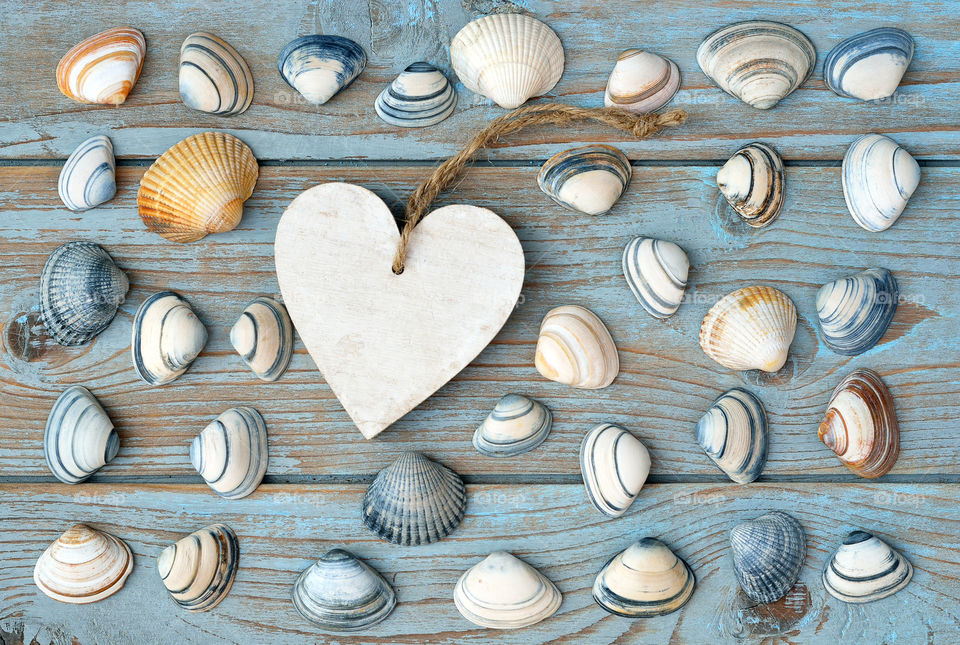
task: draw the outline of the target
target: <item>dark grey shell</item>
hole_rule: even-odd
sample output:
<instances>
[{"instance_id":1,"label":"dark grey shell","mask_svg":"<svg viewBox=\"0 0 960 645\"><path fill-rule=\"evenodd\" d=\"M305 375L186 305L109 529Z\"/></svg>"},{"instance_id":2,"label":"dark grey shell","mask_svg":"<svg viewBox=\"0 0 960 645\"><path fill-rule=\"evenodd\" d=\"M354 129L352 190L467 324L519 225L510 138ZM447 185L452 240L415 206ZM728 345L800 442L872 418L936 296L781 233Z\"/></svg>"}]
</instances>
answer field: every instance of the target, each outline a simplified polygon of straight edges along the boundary
<instances>
[{"instance_id":1,"label":"dark grey shell","mask_svg":"<svg viewBox=\"0 0 960 645\"><path fill-rule=\"evenodd\" d=\"M300 92L307 100L314 104L323 104L351 83L362 71L366 63L366 54L360 45L347 38L334 35L308 35L297 38L284 47L278 58L278 69L285 81Z\"/></svg>"},{"instance_id":2,"label":"dark grey shell","mask_svg":"<svg viewBox=\"0 0 960 645\"><path fill-rule=\"evenodd\" d=\"M735 482L743 484L755 481L761 473L766 461L768 446L768 428L766 415L760 400L750 392L741 388L733 388L719 397L696 425L694 432L697 441L709 458Z\"/></svg>"},{"instance_id":3,"label":"dark grey shell","mask_svg":"<svg viewBox=\"0 0 960 645\"><path fill-rule=\"evenodd\" d=\"M898 28L881 27L858 34L846 39L834 47L825 58L823 66L824 81L828 88L843 97L865 100L881 100L890 96L894 93L911 61L914 51L914 40L908 33ZM846 82L848 74L861 80L868 80L868 87L849 86ZM871 74L857 73L854 68L865 65L870 68Z\"/></svg>"},{"instance_id":4,"label":"dark grey shell","mask_svg":"<svg viewBox=\"0 0 960 645\"><path fill-rule=\"evenodd\" d=\"M858 355L868 350L881 340L896 312L899 294L897 282L889 270L882 268L875 268L825 284L818 292L816 302L819 326L824 343L835 353L849 356Z\"/></svg>"},{"instance_id":5,"label":"dark grey shell","mask_svg":"<svg viewBox=\"0 0 960 645\"><path fill-rule=\"evenodd\" d=\"M739 524L732 529L730 534L734 571L741 588L751 598L761 603L773 602L784 596L799 578L806 552L805 534L799 522L788 514L778 511L774 511Z\"/></svg>"},{"instance_id":6,"label":"dark grey shell","mask_svg":"<svg viewBox=\"0 0 960 645\"><path fill-rule=\"evenodd\" d=\"M63 392L55 403L49 414L44 433L44 453L47 465L56 478L64 483L73 484L84 481L115 457L119 448L119 438L109 417L95 397L85 387L73 386Z\"/></svg>"}]
</instances>

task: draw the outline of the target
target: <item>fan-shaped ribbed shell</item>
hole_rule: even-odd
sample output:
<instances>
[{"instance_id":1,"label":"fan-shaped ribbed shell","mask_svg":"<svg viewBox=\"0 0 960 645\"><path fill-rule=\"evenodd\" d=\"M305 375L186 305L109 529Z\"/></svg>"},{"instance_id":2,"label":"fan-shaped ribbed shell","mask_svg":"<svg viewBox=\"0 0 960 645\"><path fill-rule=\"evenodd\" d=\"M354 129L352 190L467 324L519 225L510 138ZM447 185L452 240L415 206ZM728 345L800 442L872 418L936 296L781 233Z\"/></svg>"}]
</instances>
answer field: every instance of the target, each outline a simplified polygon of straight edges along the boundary
<instances>
[{"instance_id":1,"label":"fan-shaped ribbed shell","mask_svg":"<svg viewBox=\"0 0 960 645\"><path fill-rule=\"evenodd\" d=\"M876 232L888 229L899 218L920 181L920 167L911 155L890 138L877 134L867 134L858 138L846 152L843 160L841 175L843 191L848 209L856 223L867 231Z\"/></svg>"},{"instance_id":2,"label":"fan-shaped ribbed shell","mask_svg":"<svg viewBox=\"0 0 960 645\"><path fill-rule=\"evenodd\" d=\"M899 295L897 283L892 273L886 269L876 268L867 270L853 276L825 284L818 292L816 302L819 325L824 342L833 352L843 355L858 355L870 349L882 338L896 311Z\"/></svg>"},{"instance_id":3,"label":"fan-shaped ribbed shell","mask_svg":"<svg viewBox=\"0 0 960 645\"><path fill-rule=\"evenodd\" d=\"M294 343L292 323L284 305L270 298L260 297L249 303L243 313L231 329L230 336L231 344L258 378L264 381L275 381L286 371L292 356Z\"/></svg>"},{"instance_id":4,"label":"fan-shaped ribbed shell","mask_svg":"<svg viewBox=\"0 0 960 645\"><path fill-rule=\"evenodd\" d=\"M857 530L850 533L828 560L822 575L823 584L828 593L846 603L865 603L887 597L904 588L912 580L913 566L908 560L882 540L866 532Z\"/></svg>"},{"instance_id":5,"label":"fan-shaped ribbed shell","mask_svg":"<svg viewBox=\"0 0 960 645\"><path fill-rule=\"evenodd\" d=\"M54 541L39 558L34 569L34 581L38 588L46 595L58 601L73 604L84 604L98 601L118 592L133 569L133 555L128 546L121 540L111 535L82 524L76 524Z\"/></svg>"},{"instance_id":6,"label":"fan-shaped ribbed shell","mask_svg":"<svg viewBox=\"0 0 960 645\"><path fill-rule=\"evenodd\" d=\"M591 311L581 306L572 305L555 308L548 312L542 321L535 356L535 365L540 374L551 380L584 389L597 389L606 387L612 383L619 371L619 361L616 347L610 333L599 318Z\"/></svg>"},{"instance_id":7,"label":"fan-shaped ribbed shell","mask_svg":"<svg viewBox=\"0 0 960 645\"><path fill-rule=\"evenodd\" d=\"M478 427L473 436L473 444L477 451L487 456L508 457L528 452L542 443L549 433L552 425L552 414L546 406L539 402L517 394L507 394L501 398L482 424Z\"/></svg>"},{"instance_id":8,"label":"fan-shaped ribbed shell","mask_svg":"<svg viewBox=\"0 0 960 645\"><path fill-rule=\"evenodd\" d=\"M450 45L451 63L458 77L469 90L486 96L505 109L515 109L531 98L549 92L561 78L564 66L564 54L560 39L552 29L541 21L523 14L510 13L484 16L465 25L456 35Z\"/></svg>"},{"instance_id":9,"label":"fan-shaped ribbed shell","mask_svg":"<svg viewBox=\"0 0 960 645\"><path fill-rule=\"evenodd\" d=\"M246 62L230 44L213 34L198 32L187 37L182 44L180 51L179 72L179 91L184 104L192 109L207 113L226 116L242 113L248 108L253 98L254 86L252 74Z\"/></svg>"},{"instance_id":10,"label":"fan-shaped ribbed shell","mask_svg":"<svg viewBox=\"0 0 960 645\"><path fill-rule=\"evenodd\" d=\"M324 104L340 91L348 86L362 72L367 60L365 52L359 44L347 38L334 35L306 35L298 38L288 44L281 52L278 58L278 69L285 81L311 103L317 105Z\"/></svg>"},{"instance_id":11,"label":"fan-shaped ribbed shell","mask_svg":"<svg viewBox=\"0 0 960 645\"><path fill-rule=\"evenodd\" d=\"M625 429L615 424L603 423L596 426L585 435L580 448L580 468L587 494L592 504L601 512L611 517L619 517L625 513L639 493L649 473L651 461L649 453L644 445Z\"/></svg>"},{"instance_id":12,"label":"fan-shaped ribbed shell","mask_svg":"<svg viewBox=\"0 0 960 645\"><path fill-rule=\"evenodd\" d=\"M826 85L840 96L868 101L886 99L894 94L913 56L914 42L911 36L901 29L884 27L857 34L843 41L831 50L824 61L823 74Z\"/></svg>"},{"instance_id":13,"label":"fan-shaped ribbed shell","mask_svg":"<svg viewBox=\"0 0 960 645\"><path fill-rule=\"evenodd\" d=\"M231 589L239 564L239 547L237 537L231 528L223 524L213 524L191 534L164 549L157 558L157 570L166 588L175 602L184 609L195 612L208 611L220 603Z\"/></svg>"},{"instance_id":14,"label":"fan-shaped ribbed shell","mask_svg":"<svg viewBox=\"0 0 960 645\"><path fill-rule=\"evenodd\" d=\"M116 192L115 169L115 161L112 143L109 138L103 135L96 135L83 142L71 153L59 175L58 184L58 193L65 206L73 211L84 211L95 207L112 199Z\"/></svg>"},{"instance_id":15,"label":"fan-shaped ribbed shell","mask_svg":"<svg viewBox=\"0 0 960 645\"><path fill-rule=\"evenodd\" d=\"M719 189L735 212L750 226L758 228L770 224L780 213L784 198L784 172L781 158L773 148L763 143L754 142L738 150L717 173L717 181Z\"/></svg>"},{"instance_id":16,"label":"fan-shaped ribbed shell","mask_svg":"<svg viewBox=\"0 0 960 645\"><path fill-rule=\"evenodd\" d=\"M497 551L469 569L459 578L454 591L454 601L457 608L465 618L476 625L497 629L516 629L535 624L553 615L561 605L562 595L553 583L535 568L507 552Z\"/></svg>"},{"instance_id":17,"label":"fan-shaped ribbed shell","mask_svg":"<svg viewBox=\"0 0 960 645\"><path fill-rule=\"evenodd\" d=\"M119 438L109 417L95 397L83 386L71 386L60 395L52 408L47 420L44 437L44 454L49 469L62 482L72 484L84 481L115 457L119 448Z\"/></svg>"},{"instance_id":18,"label":"fan-shaped ribbed shell","mask_svg":"<svg viewBox=\"0 0 960 645\"><path fill-rule=\"evenodd\" d=\"M656 538L645 537L609 560L597 576L593 588L593 598L602 608L613 614L632 618L647 617L671 613L684 605L692 595L695 587L695 577L691 568L662 542Z\"/></svg>"},{"instance_id":19,"label":"fan-shaped ribbed shell","mask_svg":"<svg viewBox=\"0 0 960 645\"><path fill-rule=\"evenodd\" d=\"M599 215L607 212L622 194L630 182L632 171L629 160L623 152L611 146L603 145L589 145L560 152L546 161L538 174L538 183L542 191L565 208L590 215Z\"/></svg>"},{"instance_id":20,"label":"fan-shaped ribbed shell","mask_svg":"<svg viewBox=\"0 0 960 645\"><path fill-rule=\"evenodd\" d=\"M752 599L761 603L773 602L784 596L798 579L806 554L805 534L799 522L788 514L778 511L774 511L735 526L730 534L734 571L741 588Z\"/></svg>"},{"instance_id":21,"label":"fan-shaped ribbed shell","mask_svg":"<svg viewBox=\"0 0 960 645\"><path fill-rule=\"evenodd\" d=\"M443 73L431 64L423 62L417 62L410 65L386 88L380 93L375 103L375 110L379 117L388 124L401 127L425 127L441 122L452 114L457 104L457 92Z\"/></svg>"},{"instance_id":22,"label":"fan-shaped ribbed shell","mask_svg":"<svg viewBox=\"0 0 960 645\"><path fill-rule=\"evenodd\" d=\"M672 61L653 53L635 49L627 49L621 53L607 82L603 104L608 107L615 107L641 114L652 112L670 102L680 87L681 77L678 66Z\"/></svg>"},{"instance_id":23,"label":"fan-shaped ribbed shell","mask_svg":"<svg viewBox=\"0 0 960 645\"><path fill-rule=\"evenodd\" d=\"M757 480L765 464L768 447L768 429L766 415L760 400L750 392L740 388L733 388L720 396L696 425L694 433L697 441L712 461L735 482L745 484Z\"/></svg>"},{"instance_id":24,"label":"fan-shaped ribbed shell","mask_svg":"<svg viewBox=\"0 0 960 645\"><path fill-rule=\"evenodd\" d=\"M133 322L131 350L134 366L141 379L152 385L162 385L172 382L186 371L206 344L208 336L203 324L195 315L188 302L178 294L168 291L152 295L139 306Z\"/></svg>"},{"instance_id":25,"label":"fan-shaped ribbed shell","mask_svg":"<svg viewBox=\"0 0 960 645\"><path fill-rule=\"evenodd\" d=\"M768 372L776 372L784 365L796 329L797 317L796 309L789 297L774 288L762 286L754 286L740 289L724 297L709 310L702 323L699 335L699 342L704 352L719 364L734 370L762 370Z\"/></svg>"},{"instance_id":26,"label":"fan-shaped ribbed shell","mask_svg":"<svg viewBox=\"0 0 960 645\"><path fill-rule=\"evenodd\" d=\"M83 103L118 105L124 103L140 74L146 52L146 43L142 32L132 28L113 28L94 35L77 44L60 59L57 69L57 84L62 93L73 100Z\"/></svg>"},{"instance_id":27,"label":"fan-shaped ribbed shell","mask_svg":"<svg viewBox=\"0 0 960 645\"><path fill-rule=\"evenodd\" d=\"M258 165L249 147L237 138L225 133L206 132L188 137L165 152L143 175L137 197L139 212L144 224L152 231L172 241L184 243L199 240L209 233L218 233L233 230L241 220L244 202L252 193L258 177Z\"/></svg>"},{"instance_id":28,"label":"fan-shaped ribbed shell","mask_svg":"<svg viewBox=\"0 0 960 645\"><path fill-rule=\"evenodd\" d=\"M210 487L219 495L228 499L237 499L248 496L258 487L266 472L268 464L268 445L266 424L258 411L251 407L239 407L229 409L220 415L193 439L190 446L190 459L193 466Z\"/></svg>"},{"instance_id":29,"label":"fan-shaped ribbed shell","mask_svg":"<svg viewBox=\"0 0 960 645\"><path fill-rule=\"evenodd\" d=\"M625 279L631 291L643 308L654 317L664 319L676 312L682 302L689 272L689 261L683 249L674 243L650 238L636 237L628 243L624 250L622 258L622 267Z\"/></svg>"},{"instance_id":30,"label":"fan-shaped ribbed shell","mask_svg":"<svg viewBox=\"0 0 960 645\"><path fill-rule=\"evenodd\" d=\"M386 541L409 546L433 543L445 537L457 527L465 515L466 495L464 483L455 472L417 452L405 452L391 465L381 471L367 490L361 510L363 523L373 532Z\"/></svg>"}]
</instances>

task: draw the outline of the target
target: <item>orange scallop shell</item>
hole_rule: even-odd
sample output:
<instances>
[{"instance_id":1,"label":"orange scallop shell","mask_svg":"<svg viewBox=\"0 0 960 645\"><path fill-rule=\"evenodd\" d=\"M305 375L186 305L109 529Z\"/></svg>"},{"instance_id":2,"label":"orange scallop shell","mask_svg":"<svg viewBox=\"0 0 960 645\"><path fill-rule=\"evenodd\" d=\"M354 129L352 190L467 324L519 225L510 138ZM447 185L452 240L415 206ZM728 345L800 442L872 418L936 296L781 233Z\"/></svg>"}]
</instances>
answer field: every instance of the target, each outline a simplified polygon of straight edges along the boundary
<instances>
[{"instance_id":1,"label":"orange scallop shell","mask_svg":"<svg viewBox=\"0 0 960 645\"><path fill-rule=\"evenodd\" d=\"M122 27L103 31L84 40L68 51L60 60L57 69L57 84L61 92L68 97L81 103L118 105L123 103L139 77L146 54L146 43L143 35L138 29Z\"/></svg>"}]
</instances>

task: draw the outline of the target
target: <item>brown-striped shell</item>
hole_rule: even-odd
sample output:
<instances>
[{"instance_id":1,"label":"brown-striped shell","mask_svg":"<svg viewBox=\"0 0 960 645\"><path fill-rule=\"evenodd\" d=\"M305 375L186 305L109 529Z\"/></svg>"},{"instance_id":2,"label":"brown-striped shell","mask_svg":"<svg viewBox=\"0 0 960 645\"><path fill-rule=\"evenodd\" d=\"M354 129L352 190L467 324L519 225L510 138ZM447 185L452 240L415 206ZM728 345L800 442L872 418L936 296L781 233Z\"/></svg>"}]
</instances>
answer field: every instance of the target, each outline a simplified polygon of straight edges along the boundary
<instances>
[{"instance_id":1,"label":"brown-striped shell","mask_svg":"<svg viewBox=\"0 0 960 645\"><path fill-rule=\"evenodd\" d=\"M146 44L143 34L137 29L123 27L110 29L94 35L80 42L66 53L59 62L56 75L58 87L65 96L82 103L118 105L124 103L140 74L146 52Z\"/></svg>"},{"instance_id":2,"label":"brown-striped shell","mask_svg":"<svg viewBox=\"0 0 960 645\"><path fill-rule=\"evenodd\" d=\"M83 524L76 524L55 540L41 555L34 568L34 582L43 593L57 601L73 604L85 604L98 601L118 592L133 569L133 556L129 547L121 539Z\"/></svg>"},{"instance_id":3,"label":"brown-striped shell","mask_svg":"<svg viewBox=\"0 0 960 645\"><path fill-rule=\"evenodd\" d=\"M751 286L734 291L723 298L708 311L701 325L699 341L704 352L719 364L734 370L762 370L768 372L777 372L784 364L795 333L797 321L796 308L788 296L776 289L764 286Z\"/></svg>"}]
</instances>

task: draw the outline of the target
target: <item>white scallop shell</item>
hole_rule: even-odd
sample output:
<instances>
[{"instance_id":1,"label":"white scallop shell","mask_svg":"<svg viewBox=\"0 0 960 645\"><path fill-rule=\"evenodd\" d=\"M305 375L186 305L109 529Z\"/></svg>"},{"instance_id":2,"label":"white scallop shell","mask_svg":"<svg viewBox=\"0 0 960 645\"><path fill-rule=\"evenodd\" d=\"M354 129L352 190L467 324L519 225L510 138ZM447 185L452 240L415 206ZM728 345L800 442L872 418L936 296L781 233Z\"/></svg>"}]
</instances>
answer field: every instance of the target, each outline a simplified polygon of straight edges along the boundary
<instances>
[{"instance_id":1,"label":"white scallop shell","mask_svg":"<svg viewBox=\"0 0 960 645\"><path fill-rule=\"evenodd\" d=\"M496 551L466 571L457 582L453 596L456 607L466 619L477 625L497 629L516 629L535 624L553 615L561 605L562 595L553 583L535 568L505 551Z\"/></svg>"},{"instance_id":2,"label":"white scallop shell","mask_svg":"<svg viewBox=\"0 0 960 645\"><path fill-rule=\"evenodd\" d=\"M109 417L95 397L87 389L80 386L71 386L60 395L52 408L47 420L44 437L44 454L49 469L62 482L72 484L84 481L115 457L119 448L119 438Z\"/></svg>"},{"instance_id":3,"label":"white scallop shell","mask_svg":"<svg viewBox=\"0 0 960 645\"><path fill-rule=\"evenodd\" d=\"M75 524L49 546L38 559L34 569L34 582L43 593L57 601L73 604L85 604L98 601L114 594L122 588L134 565L132 551L121 539L83 524Z\"/></svg>"},{"instance_id":4,"label":"white scallop shell","mask_svg":"<svg viewBox=\"0 0 960 645\"><path fill-rule=\"evenodd\" d=\"M162 385L172 382L186 371L206 344L208 337L206 328L193 312L188 302L176 293L167 291L154 294L142 303L136 313L133 323L132 353L134 366L141 379L152 385Z\"/></svg>"},{"instance_id":5,"label":"white scallop shell","mask_svg":"<svg viewBox=\"0 0 960 645\"><path fill-rule=\"evenodd\" d=\"M410 65L386 88L379 95L375 103L376 114L386 123L401 127L426 127L443 121L453 113L457 103L457 94L453 86L442 72L432 65L424 62L417 62Z\"/></svg>"},{"instance_id":6,"label":"white scallop shell","mask_svg":"<svg viewBox=\"0 0 960 645\"><path fill-rule=\"evenodd\" d=\"M182 44L180 51L179 72L179 91L184 104L192 109L211 114L228 116L242 113L251 105L254 91L253 77L247 63L229 43L210 33L198 32L187 37Z\"/></svg>"},{"instance_id":7,"label":"white scallop shell","mask_svg":"<svg viewBox=\"0 0 960 645\"><path fill-rule=\"evenodd\" d=\"M843 159L841 176L844 195L849 212L858 225L872 233L888 229L899 218L920 181L920 167L911 155L890 138L877 134L861 135L849 148Z\"/></svg>"},{"instance_id":8,"label":"white scallop shell","mask_svg":"<svg viewBox=\"0 0 960 645\"><path fill-rule=\"evenodd\" d=\"M766 461L769 440L767 418L761 402L755 395L741 388L733 388L720 396L697 423L694 432L696 440L710 458L732 481L743 484L756 480L761 473Z\"/></svg>"},{"instance_id":9,"label":"white scallop shell","mask_svg":"<svg viewBox=\"0 0 960 645\"><path fill-rule=\"evenodd\" d=\"M695 585L695 577L691 568L657 538L645 537L611 559L597 575L593 588L593 598L602 608L613 614L633 618L668 614L682 607L692 596Z\"/></svg>"},{"instance_id":10,"label":"white scallop shell","mask_svg":"<svg viewBox=\"0 0 960 645\"><path fill-rule=\"evenodd\" d=\"M719 364L734 370L762 370L768 372L776 372L784 366L796 330L797 316L796 308L788 296L773 287L754 286L740 289L729 294L716 303L707 313L700 328L699 341L704 352Z\"/></svg>"},{"instance_id":11,"label":"white scallop shell","mask_svg":"<svg viewBox=\"0 0 960 645\"><path fill-rule=\"evenodd\" d=\"M623 274L631 291L643 308L654 317L664 319L676 312L682 302L689 272L689 261L683 249L674 243L650 238L636 237L624 248L622 259Z\"/></svg>"},{"instance_id":12,"label":"white scallop shell","mask_svg":"<svg viewBox=\"0 0 960 645\"><path fill-rule=\"evenodd\" d=\"M585 435L580 450L580 468L587 494L595 508L610 517L618 517L624 514L637 496L648 476L651 464L649 452L641 442L625 429L615 424L603 423L596 426Z\"/></svg>"},{"instance_id":13,"label":"white scallop shell","mask_svg":"<svg viewBox=\"0 0 960 645\"><path fill-rule=\"evenodd\" d=\"M828 560L822 575L822 582L828 593L846 603L865 603L887 597L904 588L912 580L913 566L908 560L882 540L866 532L857 530L850 533Z\"/></svg>"},{"instance_id":14,"label":"white scallop shell","mask_svg":"<svg viewBox=\"0 0 960 645\"><path fill-rule=\"evenodd\" d=\"M292 357L294 341L292 323L284 305L270 298L259 297L248 304L241 316L230 330L230 342L245 362L259 379L270 382L277 380L287 368Z\"/></svg>"},{"instance_id":15,"label":"white scallop shell","mask_svg":"<svg viewBox=\"0 0 960 645\"><path fill-rule=\"evenodd\" d=\"M832 49L824 60L823 73L825 84L840 96L868 101L886 99L894 94L912 59L914 48L913 38L906 32L897 28L881 27L847 38Z\"/></svg>"},{"instance_id":16,"label":"white scallop shell","mask_svg":"<svg viewBox=\"0 0 960 645\"><path fill-rule=\"evenodd\" d=\"M643 114L655 111L670 102L680 87L681 78L678 66L672 61L653 53L635 49L628 49L621 53L607 82L603 104L608 107L616 107L636 113Z\"/></svg>"},{"instance_id":17,"label":"white scallop shell","mask_svg":"<svg viewBox=\"0 0 960 645\"><path fill-rule=\"evenodd\" d=\"M210 487L219 495L228 499L237 499L248 496L258 487L266 472L268 464L268 445L266 424L258 411L251 407L239 407L229 409L220 415L194 438L190 446L190 459L193 466Z\"/></svg>"},{"instance_id":18,"label":"white scallop shell","mask_svg":"<svg viewBox=\"0 0 960 645\"><path fill-rule=\"evenodd\" d=\"M111 139L103 135L96 135L81 143L71 154L66 161L58 179L58 193L65 206L73 211L84 211L95 207L112 199L116 193L115 160Z\"/></svg>"},{"instance_id":19,"label":"white scallop shell","mask_svg":"<svg viewBox=\"0 0 960 645\"><path fill-rule=\"evenodd\" d=\"M208 611L220 603L231 589L239 564L239 547L237 537L231 528L223 524L213 524L195 532L166 547L157 558L157 571L164 585L175 602L184 609L195 612Z\"/></svg>"},{"instance_id":20,"label":"white scallop shell","mask_svg":"<svg viewBox=\"0 0 960 645\"><path fill-rule=\"evenodd\" d=\"M591 311L581 306L572 305L555 308L548 312L542 321L536 349L535 365L540 374L551 380L584 389L597 389L606 387L612 383L619 371L619 361L616 347L610 333L599 318Z\"/></svg>"},{"instance_id":21,"label":"white scallop shell","mask_svg":"<svg viewBox=\"0 0 960 645\"><path fill-rule=\"evenodd\" d=\"M510 457L530 451L542 443L549 433L552 425L552 414L546 406L539 402L517 394L507 394L501 398L482 424L478 427L473 436L473 444L476 450L484 455L498 457Z\"/></svg>"},{"instance_id":22,"label":"white scallop shell","mask_svg":"<svg viewBox=\"0 0 960 645\"><path fill-rule=\"evenodd\" d=\"M780 213L784 199L784 173L782 160L778 154L771 146L758 142L753 142L738 150L717 173L717 181L719 189L735 212L749 225L758 228L770 224Z\"/></svg>"}]
</instances>

